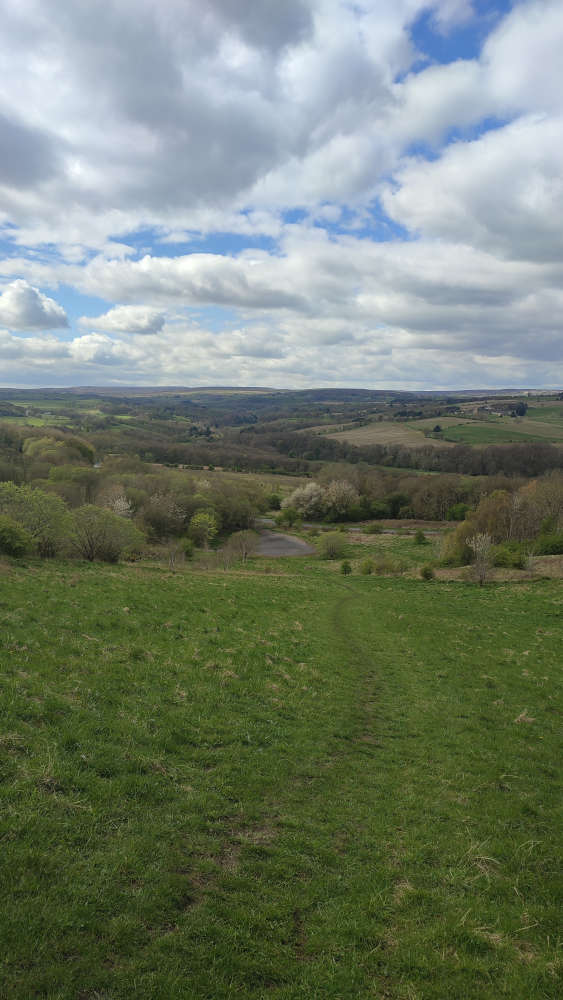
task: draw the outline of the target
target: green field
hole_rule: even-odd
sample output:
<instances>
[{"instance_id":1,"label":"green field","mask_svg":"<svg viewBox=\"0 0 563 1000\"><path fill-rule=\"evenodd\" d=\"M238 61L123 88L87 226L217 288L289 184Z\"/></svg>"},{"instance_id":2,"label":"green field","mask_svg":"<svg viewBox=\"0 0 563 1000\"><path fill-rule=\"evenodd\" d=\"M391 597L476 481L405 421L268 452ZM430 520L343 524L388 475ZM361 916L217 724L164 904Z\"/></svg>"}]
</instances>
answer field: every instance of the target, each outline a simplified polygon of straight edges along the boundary
<instances>
[{"instance_id":1,"label":"green field","mask_svg":"<svg viewBox=\"0 0 563 1000\"><path fill-rule=\"evenodd\" d=\"M544 423L554 423L563 429L563 401L549 405L531 406L527 409L526 420L535 420Z\"/></svg>"},{"instance_id":2,"label":"green field","mask_svg":"<svg viewBox=\"0 0 563 1000\"><path fill-rule=\"evenodd\" d=\"M474 445L485 445L507 443L534 442L546 440L546 435L529 426L525 430L524 421L520 423L508 418L501 422L500 420L487 422L474 422L446 428L445 435L449 441ZM548 439L559 440L559 435L555 433Z\"/></svg>"},{"instance_id":3,"label":"green field","mask_svg":"<svg viewBox=\"0 0 563 1000\"><path fill-rule=\"evenodd\" d=\"M71 564L4 566L0 579L2 718L2 958L1 995L16 1000L178 1000L204 998L471 1000L475 998L554 998L558 995L557 916L558 829L556 772L562 592L558 582L485 586L352 576L347 581L313 560L281 561L277 573L256 558L247 569L225 573Z\"/></svg>"}]
</instances>

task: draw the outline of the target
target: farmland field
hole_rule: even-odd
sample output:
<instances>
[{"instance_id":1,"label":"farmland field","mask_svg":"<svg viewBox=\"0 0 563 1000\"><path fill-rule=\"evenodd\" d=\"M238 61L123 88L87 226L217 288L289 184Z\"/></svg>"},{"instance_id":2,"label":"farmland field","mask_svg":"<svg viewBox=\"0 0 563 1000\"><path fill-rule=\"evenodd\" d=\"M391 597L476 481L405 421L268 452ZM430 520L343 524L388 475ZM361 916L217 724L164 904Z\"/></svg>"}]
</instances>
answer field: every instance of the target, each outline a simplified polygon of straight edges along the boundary
<instances>
[{"instance_id":1,"label":"farmland field","mask_svg":"<svg viewBox=\"0 0 563 1000\"><path fill-rule=\"evenodd\" d=\"M558 581L490 586L357 576L343 579L314 559L281 560L278 567L255 558L246 569L226 572L73 564L3 564L0 585L2 808L2 997L53 1000L162 1000L250 998L353 1000L360 997L434 1000L512 997L542 1000L558 996L557 912L557 746L562 594Z\"/></svg>"},{"instance_id":2,"label":"farmland field","mask_svg":"<svg viewBox=\"0 0 563 1000\"><path fill-rule=\"evenodd\" d=\"M416 430L416 422L411 421L398 423L387 421L380 421L361 426L347 431L331 433L325 436L337 440L346 441L359 446L375 444L396 444L414 447L428 445L441 448L450 446L449 442L425 437L423 432Z\"/></svg>"},{"instance_id":3,"label":"farmland field","mask_svg":"<svg viewBox=\"0 0 563 1000\"><path fill-rule=\"evenodd\" d=\"M556 427L522 418L516 420L509 418L500 418L494 421L480 422L476 421L447 428L446 433L449 440L476 445L484 445L501 443L543 441L547 440L556 442L563 441L563 432Z\"/></svg>"},{"instance_id":4,"label":"farmland field","mask_svg":"<svg viewBox=\"0 0 563 1000\"><path fill-rule=\"evenodd\" d=\"M526 414L526 419L531 420L536 420L547 423L555 423L563 428L563 400L559 402L552 402L548 404L536 405L530 406Z\"/></svg>"}]
</instances>

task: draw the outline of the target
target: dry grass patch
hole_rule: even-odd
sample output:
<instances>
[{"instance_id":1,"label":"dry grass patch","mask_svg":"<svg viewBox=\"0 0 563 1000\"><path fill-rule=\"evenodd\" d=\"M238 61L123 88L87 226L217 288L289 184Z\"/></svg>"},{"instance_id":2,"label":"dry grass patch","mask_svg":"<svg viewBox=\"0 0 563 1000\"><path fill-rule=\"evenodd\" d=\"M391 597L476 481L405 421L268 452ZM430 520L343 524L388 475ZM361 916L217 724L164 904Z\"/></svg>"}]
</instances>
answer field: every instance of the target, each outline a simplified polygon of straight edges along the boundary
<instances>
[{"instance_id":1,"label":"dry grass patch","mask_svg":"<svg viewBox=\"0 0 563 1000\"><path fill-rule=\"evenodd\" d=\"M422 430L416 430L414 425L410 423L399 423L383 421L355 428L351 430L328 434L327 437L337 440L346 441L354 445L389 444L397 444L414 447L428 446L441 448L454 446L450 442L425 437Z\"/></svg>"}]
</instances>

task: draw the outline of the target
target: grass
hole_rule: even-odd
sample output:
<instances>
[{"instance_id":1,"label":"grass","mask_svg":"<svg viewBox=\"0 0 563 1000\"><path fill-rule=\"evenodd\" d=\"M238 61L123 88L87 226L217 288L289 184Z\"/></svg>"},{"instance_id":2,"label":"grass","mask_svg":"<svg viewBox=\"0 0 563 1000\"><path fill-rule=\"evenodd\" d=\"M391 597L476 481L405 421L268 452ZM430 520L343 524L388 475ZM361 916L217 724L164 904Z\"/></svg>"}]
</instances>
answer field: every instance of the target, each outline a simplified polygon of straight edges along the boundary
<instances>
[{"instance_id":1,"label":"grass","mask_svg":"<svg viewBox=\"0 0 563 1000\"><path fill-rule=\"evenodd\" d=\"M305 485L309 480L305 477L263 472L224 471L220 469L193 470L195 474L212 482L249 483L256 484L257 488L269 493L276 493L283 497L292 492L297 488Z\"/></svg>"},{"instance_id":2,"label":"grass","mask_svg":"<svg viewBox=\"0 0 563 1000\"><path fill-rule=\"evenodd\" d=\"M552 423L558 425L563 429L563 400L561 402L549 405L529 406L526 415L526 420L538 421L542 423Z\"/></svg>"},{"instance_id":3,"label":"grass","mask_svg":"<svg viewBox=\"0 0 563 1000\"><path fill-rule=\"evenodd\" d=\"M469 585L353 577L345 582L312 560L280 560L276 575L256 559L245 573L172 573L150 568L31 564L26 568L7 567L0 579L2 718L2 875L7 916L1 923L2 997L56 1000L227 998L448 1000L557 997L557 722L562 594L558 583L478 588Z\"/></svg>"}]
</instances>

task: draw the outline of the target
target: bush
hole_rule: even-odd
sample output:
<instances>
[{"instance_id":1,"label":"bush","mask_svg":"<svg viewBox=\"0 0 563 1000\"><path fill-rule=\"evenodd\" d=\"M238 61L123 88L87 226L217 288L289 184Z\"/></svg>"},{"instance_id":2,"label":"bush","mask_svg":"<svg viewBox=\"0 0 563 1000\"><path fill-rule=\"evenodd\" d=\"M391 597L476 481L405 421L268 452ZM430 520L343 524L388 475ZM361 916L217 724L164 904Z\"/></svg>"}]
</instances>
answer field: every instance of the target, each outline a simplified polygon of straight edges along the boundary
<instances>
[{"instance_id":1,"label":"bush","mask_svg":"<svg viewBox=\"0 0 563 1000\"><path fill-rule=\"evenodd\" d=\"M426 537L423 531L419 529L415 532L414 540L415 544L420 545L428 545L429 541Z\"/></svg>"},{"instance_id":2,"label":"bush","mask_svg":"<svg viewBox=\"0 0 563 1000\"><path fill-rule=\"evenodd\" d=\"M563 554L563 532L555 532L548 534L542 534L537 540L534 549L536 555L556 555Z\"/></svg>"},{"instance_id":3,"label":"bush","mask_svg":"<svg viewBox=\"0 0 563 1000\"><path fill-rule=\"evenodd\" d=\"M76 554L89 561L99 560L109 562L117 562L122 554L139 550L145 541L144 535L127 520L107 510L91 505L85 505L76 510L72 519L72 527L69 541Z\"/></svg>"},{"instance_id":4,"label":"bush","mask_svg":"<svg viewBox=\"0 0 563 1000\"><path fill-rule=\"evenodd\" d=\"M475 529L474 525L469 521L463 521L458 525L454 531L448 533L445 537L442 544L442 556L441 561L443 565L450 566L459 566L468 565L472 562L473 554L471 548L468 543L468 539L474 533Z\"/></svg>"},{"instance_id":5,"label":"bush","mask_svg":"<svg viewBox=\"0 0 563 1000\"><path fill-rule=\"evenodd\" d=\"M324 559L336 559L344 557L346 546L346 539L342 532L329 532L321 536L318 543L319 556Z\"/></svg>"},{"instance_id":6,"label":"bush","mask_svg":"<svg viewBox=\"0 0 563 1000\"><path fill-rule=\"evenodd\" d=\"M344 560L341 565L340 570L341 574L346 576L352 574L352 566L348 560Z\"/></svg>"},{"instance_id":7,"label":"bush","mask_svg":"<svg viewBox=\"0 0 563 1000\"><path fill-rule=\"evenodd\" d=\"M379 500L374 500L371 504L371 513L373 517L380 518L387 518L392 517L390 504L385 501Z\"/></svg>"},{"instance_id":8,"label":"bush","mask_svg":"<svg viewBox=\"0 0 563 1000\"><path fill-rule=\"evenodd\" d=\"M195 546L191 538L187 537L183 537L180 541L180 544L185 558L189 560L193 558Z\"/></svg>"},{"instance_id":9,"label":"bush","mask_svg":"<svg viewBox=\"0 0 563 1000\"><path fill-rule=\"evenodd\" d=\"M435 578L435 573L433 567L429 564L424 564L420 569L420 575L422 579L429 581Z\"/></svg>"},{"instance_id":10,"label":"bush","mask_svg":"<svg viewBox=\"0 0 563 1000\"><path fill-rule=\"evenodd\" d=\"M451 521L462 521L465 519L467 512L472 508L466 503L460 502L455 504L448 509L446 513L446 520Z\"/></svg>"},{"instance_id":11,"label":"bush","mask_svg":"<svg viewBox=\"0 0 563 1000\"><path fill-rule=\"evenodd\" d=\"M268 509L273 510L280 510L281 504L281 498L277 493L272 493L266 497L266 501Z\"/></svg>"},{"instance_id":12,"label":"bush","mask_svg":"<svg viewBox=\"0 0 563 1000\"><path fill-rule=\"evenodd\" d=\"M26 554L32 548L32 538L28 531L9 517L0 515L0 554L6 555L18 558Z\"/></svg>"},{"instance_id":13,"label":"bush","mask_svg":"<svg viewBox=\"0 0 563 1000\"><path fill-rule=\"evenodd\" d=\"M402 573L405 568L405 566L403 562L389 555L381 555L376 558L375 563L375 573L378 575L396 575Z\"/></svg>"},{"instance_id":14,"label":"bush","mask_svg":"<svg viewBox=\"0 0 563 1000\"><path fill-rule=\"evenodd\" d=\"M18 486L11 482L0 483L0 513L9 517L28 532L39 555L43 558L55 556L63 546L68 532L69 512L60 498L28 485Z\"/></svg>"},{"instance_id":15,"label":"bush","mask_svg":"<svg viewBox=\"0 0 563 1000\"><path fill-rule=\"evenodd\" d=\"M374 523L367 525L362 529L363 533L369 535L382 533L383 527L379 523L375 522Z\"/></svg>"},{"instance_id":16,"label":"bush","mask_svg":"<svg viewBox=\"0 0 563 1000\"><path fill-rule=\"evenodd\" d=\"M282 527L287 526L292 527L300 518L299 512L294 508L289 506L284 508L283 508L276 518L276 522L277 526Z\"/></svg>"},{"instance_id":17,"label":"bush","mask_svg":"<svg viewBox=\"0 0 563 1000\"><path fill-rule=\"evenodd\" d=\"M208 550L210 544L218 534L219 527L216 514L212 510L200 509L192 516L189 526L189 532L191 540L198 546Z\"/></svg>"},{"instance_id":18,"label":"bush","mask_svg":"<svg viewBox=\"0 0 563 1000\"><path fill-rule=\"evenodd\" d=\"M495 567L501 567L525 569L527 561L527 555L523 548L522 543L514 542L507 542L494 546L492 550L492 562Z\"/></svg>"},{"instance_id":19,"label":"bush","mask_svg":"<svg viewBox=\"0 0 563 1000\"><path fill-rule=\"evenodd\" d=\"M370 558L366 558L361 562L360 567L360 573L363 575L371 575L374 570L374 561Z\"/></svg>"}]
</instances>

